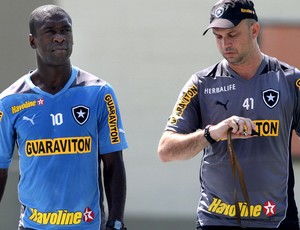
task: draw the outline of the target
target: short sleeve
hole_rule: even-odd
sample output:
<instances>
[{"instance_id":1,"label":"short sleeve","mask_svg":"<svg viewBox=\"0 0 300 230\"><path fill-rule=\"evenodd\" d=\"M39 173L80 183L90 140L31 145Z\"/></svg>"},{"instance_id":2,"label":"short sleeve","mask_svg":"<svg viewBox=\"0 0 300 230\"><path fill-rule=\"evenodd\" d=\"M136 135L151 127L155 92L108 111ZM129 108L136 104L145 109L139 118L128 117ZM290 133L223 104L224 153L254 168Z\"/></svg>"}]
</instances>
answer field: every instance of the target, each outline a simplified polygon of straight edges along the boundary
<instances>
[{"instance_id":1,"label":"short sleeve","mask_svg":"<svg viewBox=\"0 0 300 230\"><path fill-rule=\"evenodd\" d=\"M99 132L98 130L99 137L98 141L99 141L100 154L103 154L122 150L128 147L128 144L125 136L125 132L123 126L119 107L117 98L113 88L110 84L106 84L102 92L101 92L99 112Z\"/></svg>"},{"instance_id":2,"label":"short sleeve","mask_svg":"<svg viewBox=\"0 0 300 230\"><path fill-rule=\"evenodd\" d=\"M173 109L172 113L167 122L166 129L172 131L185 134L193 132L200 128L201 120L201 116L199 103L198 96L198 86L197 79L196 75L193 75L184 86L179 95L176 103Z\"/></svg>"},{"instance_id":3,"label":"short sleeve","mask_svg":"<svg viewBox=\"0 0 300 230\"><path fill-rule=\"evenodd\" d=\"M8 168L11 162L14 150L15 138L14 131L13 127L9 118L9 114L10 113L6 112L2 99L0 102L0 168Z\"/></svg>"},{"instance_id":4,"label":"short sleeve","mask_svg":"<svg viewBox=\"0 0 300 230\"><path fill-rule=\"evenodd\" d=\"M295 73L293 78L293 86L292 86L295 90L295 103L293 119L293 127L295 130L298 136L300 136L300 71L297 69L295 69Z\"/></svg>"}]
</instances>

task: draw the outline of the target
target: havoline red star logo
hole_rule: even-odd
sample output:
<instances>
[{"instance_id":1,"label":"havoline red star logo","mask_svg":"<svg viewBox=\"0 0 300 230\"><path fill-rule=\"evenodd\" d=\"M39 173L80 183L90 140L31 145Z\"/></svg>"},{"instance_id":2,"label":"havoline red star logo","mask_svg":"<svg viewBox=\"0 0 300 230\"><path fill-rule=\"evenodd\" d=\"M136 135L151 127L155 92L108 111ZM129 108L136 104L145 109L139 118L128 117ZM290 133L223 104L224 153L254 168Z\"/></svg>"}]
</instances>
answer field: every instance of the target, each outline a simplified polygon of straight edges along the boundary
<instances>
[{"instance_id":1,"label":"havoline red star logo","mask_svg":"<svg viewBox=\"0 0 300 230\"><path fill-rule=\"evenodd\" d=\"M94 219L94 212L88 207L84 209L83 218L84 221L87 222L92 222Z\"/></svg>"},{"instance_id":2,"label":"havoline red star logo","mask_svg":"<svg viewBox=\"0 0 300 230\"><path fill-rule=\"evenodd\" d=\"M81 105L79 106L73 107L72 110L73 117L78 124L83 125L88 120L89 116L89 108L85 106Z\"/></svg>"},{"instance_id":3,"label":"havoline red star logo","mask_svg":"<svg viewBox=\"0 0 300 230\"><path fill-rule=\"evenodd\" d=\"M41 106L44 104L44 99L43 98L39 98L37 101L37 103L40 107Z\"/></svg>"},{"instance_id":4,"label":"havoline red star logo","mask_svg":"<svg viewBox=\"0 0 300 230\"><path fill-rule=\"evenodd\" d=\"M265 210L263 210L267 217L268 215L269 217L274 215L276 212L276 206L274 202L270 200L271 201L266 201L264 204L263 209Z\"/></svg>"},{"instance_id":5,"label":"havoline red star logo","mask_svg":"<svg viewBox=\"0 0 300 230\"><path fill-rule=\"evenodd\" d=\"M273 89L269 89L264 91L263 92L263 100L266 105L270 108L272 109L273 108L276 106L279 100L279 92Z\"/></svg>"}]
</instances>

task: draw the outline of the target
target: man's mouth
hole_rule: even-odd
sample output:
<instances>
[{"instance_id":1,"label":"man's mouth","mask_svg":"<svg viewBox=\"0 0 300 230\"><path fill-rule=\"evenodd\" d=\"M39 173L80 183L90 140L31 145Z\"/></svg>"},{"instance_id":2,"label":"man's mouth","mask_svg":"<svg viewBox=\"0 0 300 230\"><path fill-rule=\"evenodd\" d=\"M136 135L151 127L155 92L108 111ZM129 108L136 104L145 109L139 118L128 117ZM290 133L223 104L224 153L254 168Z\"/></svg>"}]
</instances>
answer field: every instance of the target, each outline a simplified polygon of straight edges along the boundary
<instances>
[{"instance_id":1,"label":"man's mouth","mask_svg":"<svg viewBox=\"0 0 300 230\"><path fill-rule=\"evenodd\" d=\"M56 46L52 47L52 51L54 52L55 51L67 51L67 46L63 46L65 45L61 46Z\"/></svg>"}]
</instances>

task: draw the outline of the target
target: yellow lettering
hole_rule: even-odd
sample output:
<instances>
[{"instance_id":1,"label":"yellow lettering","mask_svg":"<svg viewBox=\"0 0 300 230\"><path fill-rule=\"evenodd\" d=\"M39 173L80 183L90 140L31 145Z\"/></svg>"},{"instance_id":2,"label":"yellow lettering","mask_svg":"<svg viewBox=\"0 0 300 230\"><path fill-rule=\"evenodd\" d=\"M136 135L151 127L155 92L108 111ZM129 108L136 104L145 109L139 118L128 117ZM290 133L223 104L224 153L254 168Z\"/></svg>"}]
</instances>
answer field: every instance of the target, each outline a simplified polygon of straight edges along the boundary
<instances>
[{"instance_id":1,"label":"yellow lettering","mask_svg":"<svg viewBox=\"0 0 300 230\"><path fill-rule=\"evenodd\" d=\"M25 146L26 154L28 157L35 156L44 156L62 154L83 154L91 152L92 144L92 140L90 136L85 136L87 137L81 137L59 138L51 139L31 140L27 140Z\"/></svg>"},{"instance_id":2,"label":"yellow lettering","mask_svg":"<svg viewBox=\"0 0 300 230\"><path fill-rule=\"evenodd\" d=\"M14 106L11 107L12 114L14 114L19 112L25 109L36 106L37 102L35 101L26 101L26 102L20 105Z\"/></svg>"},{"instance_id":3,"label":"yellow lettering","mask_svg":"<svg viewBox=\"0 0 300 230\"><path fill-rule=\"evenodd\" d=\"M56 212L40 212L36 209L34 209L30 208L30 209L32 213L29 219L39 224L46 225L77 225L81 223L82 221L83 214L80 212L69 212L66 210L59 210Z\"/></svg>"},{"instance_id":4,"label":"yellow lettering","mask_svg":"<svg viewBox=\"0 0 300 230\"><path fill-rule=\"evenodd\" d=\"M236 209L234 204L227 204L222 201L222 200L217 198L213 198L213 200L211 204L209 205L208 210L209 211L214 213L221 214L227 216L234 217L236 214ZM238 204L241 211L241 217L259 217L261 214L262 210L262 206L260 205L250 205L250 213L249 213L247 204L244 202L239 202Z\"/></svg>"},{"instance_id":5,"label":"yellow lettering","mask_svg":"<svg viewBox=\"0 0 300 230\"><path fill-rule=\"evenodd\" d=\"M255 120L254 123L256 124L257 130L256 130L259 134L259 136L278 136L279 132L279 120Z\"/></svg>"},{"instance_id":6,"label":"yellow lettering","mask_svg":"<svg viewBox=\"0 0 300 230\"><path fill-rule=\"evenodd\" d=\"M181 117L187 107L187 106L196 95L197 97L198 91L197 86L193 85L191 87L187 89L187 90L181 97L176 105L172 115L170 118L170 123L172 124L176 124L178 119Z\"/></svg>"},{"instance_id":7,"label":"yellow lettering","mask_svg":"<svg viewBox=\"0 0 300 230\"><path fill-rule=\"evenodd\" d=\"M105 100L109 114L108 117L108 123L110 130L110 139L112 144L116 144L120 142L119 131L117 125L118 118L117 116L115 104L111 95L109 94L107 94L104 99L106 99Z\"/></svg>"}]
</instances>

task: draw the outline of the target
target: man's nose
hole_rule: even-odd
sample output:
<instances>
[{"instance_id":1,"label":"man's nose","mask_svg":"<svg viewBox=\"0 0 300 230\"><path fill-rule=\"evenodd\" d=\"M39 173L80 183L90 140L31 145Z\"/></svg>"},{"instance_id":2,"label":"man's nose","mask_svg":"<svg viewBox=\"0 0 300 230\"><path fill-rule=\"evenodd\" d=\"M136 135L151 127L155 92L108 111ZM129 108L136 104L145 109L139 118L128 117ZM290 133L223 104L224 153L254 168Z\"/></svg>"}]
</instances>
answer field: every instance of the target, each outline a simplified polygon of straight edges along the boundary
<instances>
[{"instance_id":1,"label":"man's nose","mask_svg":"<svg viewBox=\"0 0 300 230\"><path fill-rule=\"evenodd\" d=\"M231 39L227 38L223 38L222 41L222 47L225 48L231 46Z\"/></svg>"},{"instance_id":2,"label":"man's nose","mask_svg":"<svg viewBox=\"0 0 300 230\"><path fill-rule=\"evenodd\" d=\"M60 43L64 42L65 40L65 36L62 34L57 33L54 38L54 41Z\"/></svg>"}]
</instances>

